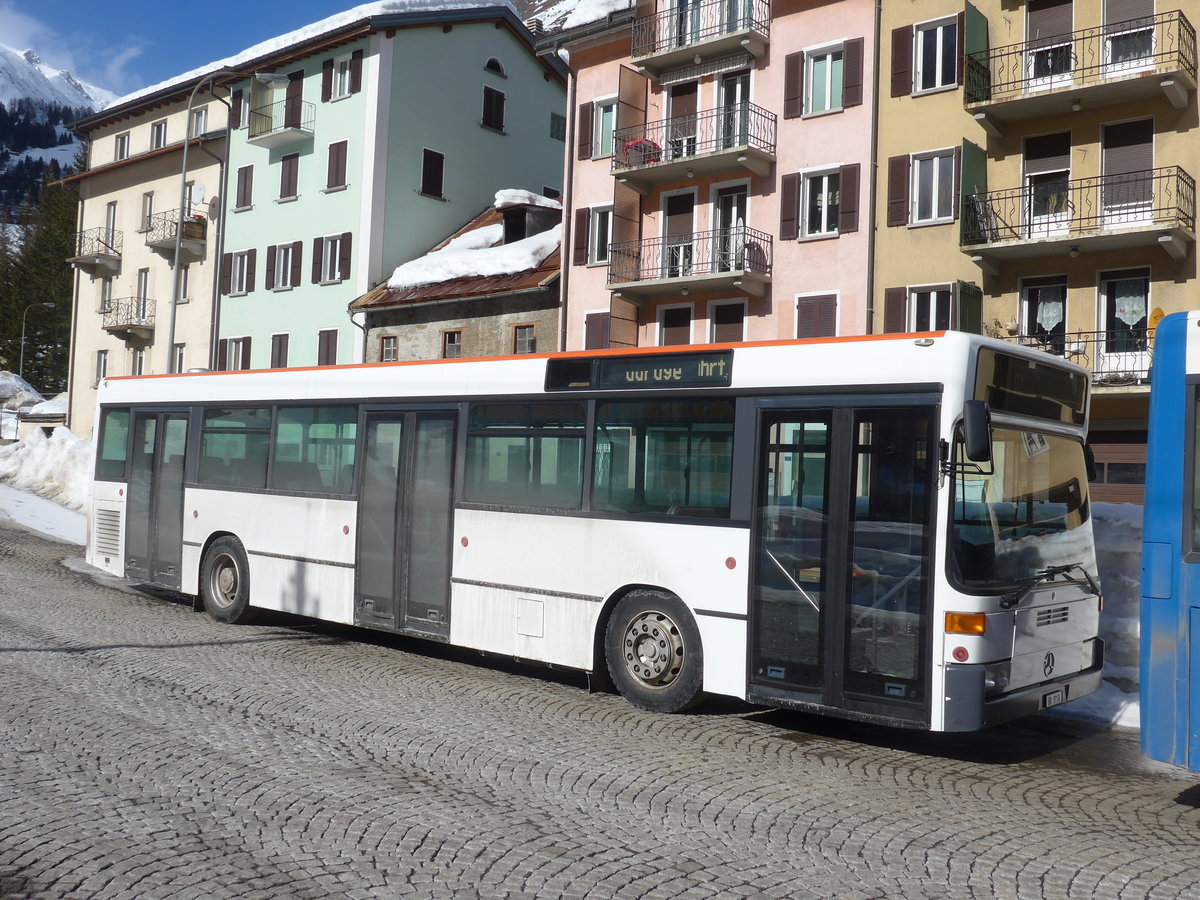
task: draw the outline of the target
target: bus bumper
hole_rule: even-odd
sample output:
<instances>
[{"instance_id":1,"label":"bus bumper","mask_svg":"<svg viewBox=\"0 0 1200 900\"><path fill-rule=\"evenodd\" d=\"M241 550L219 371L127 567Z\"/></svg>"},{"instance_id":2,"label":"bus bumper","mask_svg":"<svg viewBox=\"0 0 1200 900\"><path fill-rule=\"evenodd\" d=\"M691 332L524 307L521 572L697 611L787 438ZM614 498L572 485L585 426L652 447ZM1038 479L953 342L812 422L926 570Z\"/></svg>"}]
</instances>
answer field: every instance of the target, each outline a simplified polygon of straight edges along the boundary
<instances>
[{"instance_id":1,"label":"bus bumper","mask_svg":"<svg viewBox=\"0 0 1200 900\"><path fill-rule=\"evenodd\" d=\"M1094 641L1093 664L1087 669L991 698L985 698L984 665L947 664L945 679L945 731L973 731L1036 713L1094 692L1100 687L1104 653L1103 641L1096 637Z\"/></svg>"}]
</instances>

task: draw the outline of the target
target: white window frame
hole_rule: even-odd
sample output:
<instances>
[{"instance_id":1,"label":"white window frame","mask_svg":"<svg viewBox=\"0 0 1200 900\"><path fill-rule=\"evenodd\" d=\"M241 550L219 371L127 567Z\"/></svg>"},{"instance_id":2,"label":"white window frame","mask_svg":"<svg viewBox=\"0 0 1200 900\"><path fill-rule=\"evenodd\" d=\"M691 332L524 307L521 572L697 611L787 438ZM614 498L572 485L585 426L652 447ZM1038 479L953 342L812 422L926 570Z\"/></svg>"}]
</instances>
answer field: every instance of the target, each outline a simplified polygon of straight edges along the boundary
<instances>
[{"instance_id":1,"label":"white window frame","mask_svg":"<svg viewBox=\"0 0 1200 900\"><path fill-rule=\"evenodd\" d=\"M146 350L143 348L133 348L131 354L131 360L130 375L138 376L146 374L145 370L146 360Z\"/></svg>"},{"instance_id":2,"label":"white window frame","mask_svg":"<svg viewBox=\"0 0 1200 900\"><path fill-rule=\"evenodd\" d=\"M230 273L230 296L241 296L248 293L248 279L250 250L235 251L232 255Z\"/></svg>"},{"instance_id":3,"label":"white window frame","mask_svg":"<svg viewBox=\"0 0 1200 900\"><path fill-rule=\"evenodd\" d=\"M107 375L109 350L105 349L101 349L96 352L95 369L95 381L94 386L98 385Z\"/></svg>"},{"instance_id":4,"label":"white window frame","mask_svg":"<svg viewBox=\"0 0 1200 900\"><path fill-rule=\"evenodd\" d=\"M613 208L610 204L590 208L589 229L588 265L607 265L609 261L609 247L612 237L612 220ZM599 225L602 220L606 223L604 231L605 239L602 247L600 239L601 233Z\"/></svg>"},{"instance_id":5,"label":"white window frame","mask_svg":"<svg viewBox=\"0 0 1200 900\"><path fill-rule=\"evenodd\" d=\"M338 56L334 60L330 101L334 101L344 99L351 96L352 67L353 68L351 53Z\"/></svg>"},{"instance_id":6,"label":"white window frame","mask_svg":"<svg viewBox=\"0 0 1200 900\"><path fill-rule=\"evenodd\" d=\"M833 80L830 76L825 79L825 96L823 100L827 105L821 109L814 109L813 92L816 81L813 75L813 67L815 62L821 59L829 60L831 73L833 68L834 56L838 56L837 63L842 66L840 84L844 85L844 42L838 42L804 50L804 85L803 116L821 116L843 111L843 87L839 87L836 97L833 91Z\"/></svg>"},{"instance_id":7,"label":"white window frame","mask_svg":"<svg viewBox=\"0 0 1200 900\"><path fill-rule=\"evenodd\" d=\"M206 134L208 130L208 110L207 106L202 106L192 110L189 126L189 136L194 138Z\"/></svg>"},{"instance_id":8,"label":"white window frame","mask_svg":"<svg viewBox=\"0 0 1200 900\"><path fill-rule=\"evenodd\" d=\"M326 235L322 239L321 284L333 284L342 281L340 274L340 250L342 238L341 233L332 235Z\"/></svg>"},{"instance_id":9,"label":"white window frame","mask_svg":"<svg viewBox=\"0 0 1200 900\"><path fill-rule=\"evenodd\" d=\"M154 212L154 191L149 191L142 194L141 213L138 231L142 233L150 231Z\"/></svg>"},{"instance_id":10,"label":"white window frame","mask_svg":"<svg viewBox=\"0 0 1200 900\"><path fill-rule=\"evenodd\" d=\"M159 149L165 147L167 143L167 119L161 119L151 124L150 129L150 133L151 137L150 142L151 149Z\"/></svg>"},{"instance_id":11,"label":"white window frame","mask_svg":"<svg viewBox=\"0 0 1200 900\"><path fill-rule=\"evenodd\" d=\"M800 240L817 240L839 236L837 213L833 216L832 227L818 231L812 231L809 215L811 192L815 183L820 180L827 186L829 177L838 177L837 195L839 213L841 188L840 179L841 166L834 166L802 173L802 184L800 218ZM822 214L829 225L829 205L827 199L822 209ZM812 296L825 296L824 293ZM829 190L826 186L826 198Z\"/></svg>"},{"instance_id":12,"label":"white window frame","mask_svg":"<svg viewBox=\"0 0 1200 900\"><path fill-rule=\"evenodd\" d=\"M518 323L513 326L513 332L512 351L513 355L536 353L536 342L537 338L536 323ZM523 329L529 329L529 338L528 345L530 349L521 350L519 336Z\"/></svg>"},{"instance_id":13,"label":"white window frame","mask_svg":"<svg viewBox=\"0 0 1200 900\"><path fill-rule=\"evenodd\" d=\"M128 158L130 154L130 132L127 131L116 135L114 149L114 161L120 161Z\"/></svg>"},{"instance_id":14,"label":"white window frame","mask_svg":"<svg viewBox=\"0 0 1200 900\"><path fill-rule=\"evenodd\" d=\"M956 189L955 180L953 147L913 154L910 159L909 212L909 225L941 224L954 221L954 193ZM926 218L920 218L918 214L920 206L921 162L926 160L938 160L942 162L935 165L930 190L931 211L935 214ZM950 181L949 212L945 215L936 215L941 198L938 193L939 171L942 164L950 166Z\"/></svg>"},{"instance_id":15,"label":"white window frame","mask_svg":"<svg viewBox=\"0 0 1200 900\"><path fill-rule=\"evenodd\" d=\"M238 371L243 370L242 364L243 352L242 350L244 342L250 338L247 336L228 338L226 360L229 371Z\"/></svg>"},{"instance_id":16,"label":"white window frame","mask_svg":"<svg viewBox=\"0 0 1200 900\"><path fill-rule=\"evenodd\" d=\"M593 135L592 158L598 159L611 157L615 150L613 137L616 130L616 117L618 102L618 98L614 95L610 97L599 98L593 101ZM607 138L608 147L605 152L603 123L604 121L604 110L609 110L611 115L611 122Z\"/></svg>"},{"instance_id":17,"label":"white window frame","mask_svg":"<svg viewBox=\"0 0 1200 900\"><path fill-rule=\"evenodd\" d=\"M656 346L684 346L682 345L667 345L663 343L664 337L664 313L670 310L685 308L689 311L689 329L687 345L694 345L695 327L696 323L695 304L687 301L687 303L666 304L659 306L656 310L656 326L657 332L655 342Z\"/></svg>"},{"instance_id":18,"label":"white window frame","mask_svg":"<svg viewBox=\"0 0 1200 900\"><path fill-rule=\"evenodd\" d=\"M715 343L717 339L715 334L716 328L716 309L720 307L735 306L741 308L743 312L742 319L742 333L736 342L746 342L746 330L748 315L748 305L745 300L735 299L710 300L707 307L707 320L708 342Z\"/></svg>"},{"instance_id":19,"label":"white window frame","mask_svg":"<svg viewBox=\"0 0 1200 900\"><path fill-rule=\"evenodd\" d=\"M394 362L399 360L398 335L392 334L380 335L380 362ZM388 342L391 342L390 355L389 354Z\"/></svg>"},{"instance_id":20,"label":"white window frame","mask_svg":"<svg viewBox=\"0 0 1200 900\"><path fill-rule=\"evenodd\" d=\"M954 286L951 282L938 284L909 286L907 292L906 327L911 332L936 331L937 309L931 302L927 313L929 321L923 324L918 321L918 295L929 294L931 301L936 300L936 294L944 291L948 296L947 301L948 305L947 314L949 328L953 328L954 322Z\"/></svg>"},{"instance_id":21,"label":"white window frame","mask_svg":"<svg viewBox=\"0 0 1200 900\"><path fill-rule=\"evenodd\" d=\"M183 263L180 268L180 292L177 302L181 304L190 302L190 263Z\"/></svg>"},{"instance_id":22,"label":"white window frame","mask_svg":"<svg viewBox=\"0 0 1200 900\"><path fill-rule=\"evenodd\" d=\"M274 285L272 289L276 291L290 290L297 285L292 284L291 279L293 244L289 242L276 245L271 249L275 255L274 264Z\"/></svg>"},{"instance_id":23,"label":"white window frame","mask_svg":"<svg viewBox=\"0 0 1200 900\"><path fill-rule=\"evenodd\" d=\"M186 343L175 343L172 349L174 366L172 372L179 373L185 372Z\"/></svg>"},{"instance_id":24,"label":"white window frame","mask_svg":"<svg viewBox=\"0 0 1200 900\"><path fill-rule=\"evenodd\" d=\"M959 85L957 52L958 40L958 22L957 15L923 22L914 26L912 73L913 73L912 95L920 95L953 89ZM921 87L924 71L922 65L922 56L923 39L930 34L935 42L935 85L928 87ZM954 31L954 59L952 71L947 73L939 71L943 60L944 45L947 27L952 27ZM951 80L944 80L948 75Z\"/></svg>"},{"instance_id":25,"label":"white window frame","mask_svg":"<svg viewBox=\"0 0 1200 900\"><path fill-rule=\"evenodd\" d=\"M441 333L441 337L440 358L457 359L463 357L464 339L463 329L459 328L455 329L445 329ZM453 342L458 352L452 356L447 354L447 349L450 345L448 338L452 335L457 335L457 340Z\"/></svg>"},{"instance_id":26,"label":"white window frame","mask_svg":"<svg viewBox=\"0 0 1200 900\"><path fill-rule=\"evenodd\" d=\"M99 312L103 314L111 311L112 307L112 300L113 284L114 280L112 276L104 276L100 280Z\"/></svg>"}]
</instances>

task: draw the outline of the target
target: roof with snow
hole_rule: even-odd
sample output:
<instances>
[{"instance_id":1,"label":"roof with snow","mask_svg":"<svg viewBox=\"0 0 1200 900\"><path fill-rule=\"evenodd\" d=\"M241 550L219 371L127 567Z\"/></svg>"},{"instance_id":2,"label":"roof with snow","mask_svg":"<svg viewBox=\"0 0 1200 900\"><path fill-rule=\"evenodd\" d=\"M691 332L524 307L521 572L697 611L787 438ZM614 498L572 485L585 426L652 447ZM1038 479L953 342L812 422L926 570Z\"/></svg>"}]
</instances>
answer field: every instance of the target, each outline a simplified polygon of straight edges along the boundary
<instances>
[{"instance_id":1,"label":"roof with snow","mask_svg":"<svg viewBox=\"0 0 1200 900\"><path fill-rule=\"evenodd\" d=\"M557 201L524 191L505 190L497 193L494 206L484 211L428 253L397 267L387 281L351 302L350 311L374 311L424 303L480 299L498 295L546 289L556 282L560 271L561 222L516 241L504 243L504 221L507 210L539 211L544 210L544 215L561 217L561 206Z\"/></svg>"}]
</instances>

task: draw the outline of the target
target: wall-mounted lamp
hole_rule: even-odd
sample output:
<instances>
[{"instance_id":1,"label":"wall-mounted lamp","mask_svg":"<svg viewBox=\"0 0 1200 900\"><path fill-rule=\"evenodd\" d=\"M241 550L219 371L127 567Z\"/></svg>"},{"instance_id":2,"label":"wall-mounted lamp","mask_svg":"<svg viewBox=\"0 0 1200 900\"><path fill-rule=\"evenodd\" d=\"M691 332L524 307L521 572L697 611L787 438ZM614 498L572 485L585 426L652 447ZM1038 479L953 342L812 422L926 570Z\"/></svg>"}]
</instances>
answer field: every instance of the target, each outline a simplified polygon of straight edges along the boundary
<instances>
[{"instance_id":1,"label":"wall-mounted lamp","mask_svg":"<svg viewBox=\"0 0 1200 900\"><path fill-rule=\"evenodd\" d=\"M1077 98L1072 101L1071 105L1071 109L1074 113L1080 111L1082 107L1082 103L1080 99Z\"/></svg>"},{"instance_id":2,"label":"wall-mounted lamp","mask_svg":"<svg viewBox=\"0 0 1200 900\"><path fill-rule=\"evenodd\" d=\"M689 289L685 288L681 288L681 295L684 296L688 296L689 294Z\"/></svg>"},{"instance_id":3,"label":"wall-mounted lamp","mask_svg":"<svg viewBox=\"0 0 1200 900\"><path fill-rule=\"evenodd\" d=\"M1072 246L1069 248L1068 255L1071 258L1077 258L1080 252L1078 246Z\"/></svg>"},{"instance_id":4,"label":"wall-mounted lamp","mask_svg":"<svg viewBox=\"0 0 1200 900\"><path fill-rule=\"evenodd\" d=\"M686 177L690 179L694 177L694 172L691 168L686 171Z\"/></svg>"}]
</instances>

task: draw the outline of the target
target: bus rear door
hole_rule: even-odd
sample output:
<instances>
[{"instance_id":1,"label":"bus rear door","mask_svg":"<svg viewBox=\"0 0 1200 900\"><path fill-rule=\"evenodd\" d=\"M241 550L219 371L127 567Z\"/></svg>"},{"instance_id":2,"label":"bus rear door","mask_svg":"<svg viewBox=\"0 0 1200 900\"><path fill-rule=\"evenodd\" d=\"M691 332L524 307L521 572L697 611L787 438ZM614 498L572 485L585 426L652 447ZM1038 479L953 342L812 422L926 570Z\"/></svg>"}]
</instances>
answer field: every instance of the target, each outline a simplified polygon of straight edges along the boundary
<instances>
[{"instance_id":1,"label":"bus rear door","mask_svg":"<svg viewBox=\"0 0 1200 900\"><path fill-rule=\"evenodd\" d=\"M134 412L133 443L130 464L125 542L125 575L130 580L156 584L175 589L180 589L183 518L183 496L188 426L187 414L179 412Z\"/></svg>"}]
</instances>

